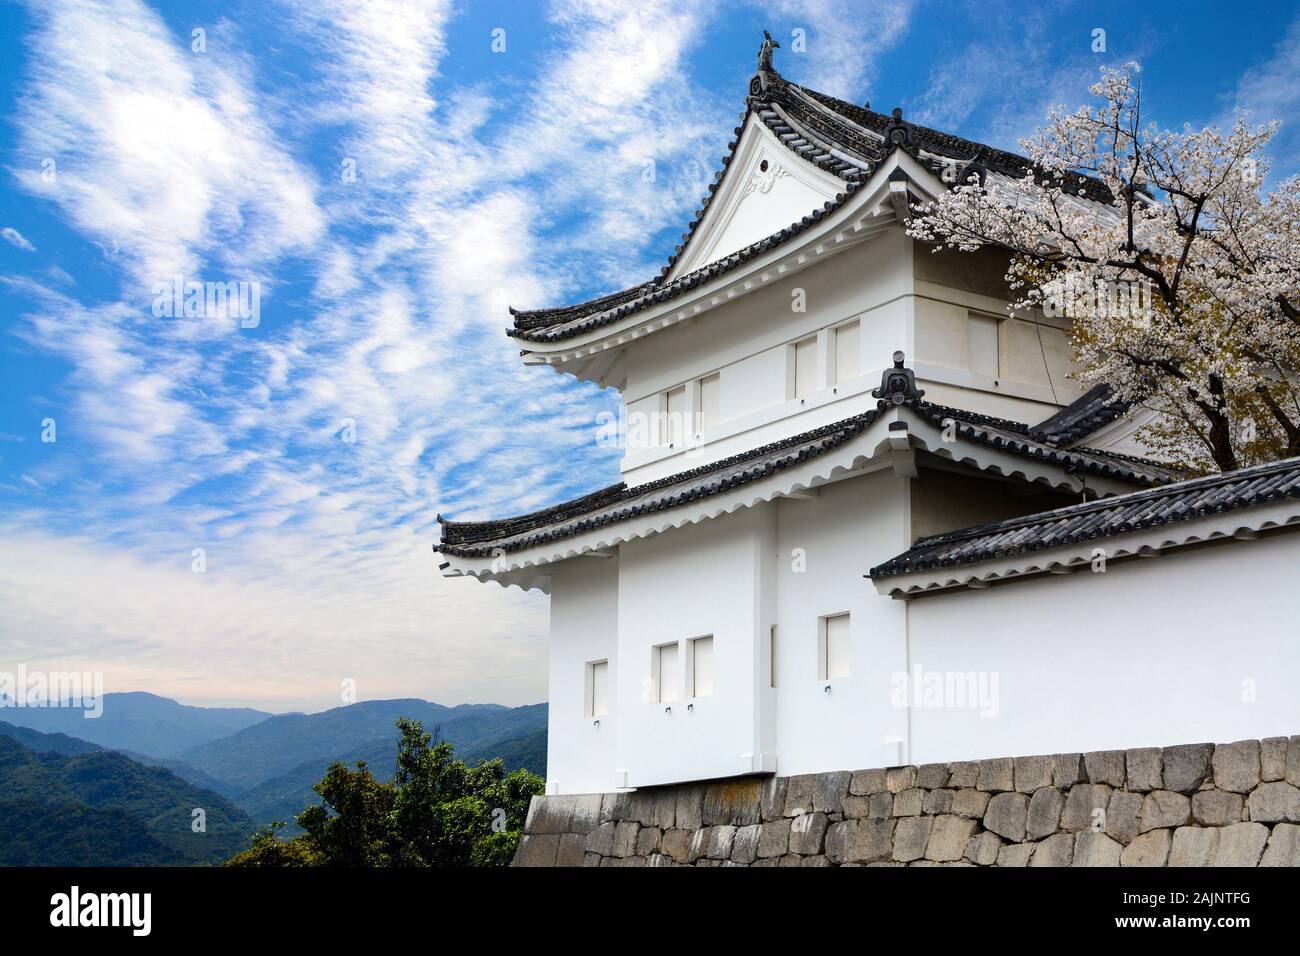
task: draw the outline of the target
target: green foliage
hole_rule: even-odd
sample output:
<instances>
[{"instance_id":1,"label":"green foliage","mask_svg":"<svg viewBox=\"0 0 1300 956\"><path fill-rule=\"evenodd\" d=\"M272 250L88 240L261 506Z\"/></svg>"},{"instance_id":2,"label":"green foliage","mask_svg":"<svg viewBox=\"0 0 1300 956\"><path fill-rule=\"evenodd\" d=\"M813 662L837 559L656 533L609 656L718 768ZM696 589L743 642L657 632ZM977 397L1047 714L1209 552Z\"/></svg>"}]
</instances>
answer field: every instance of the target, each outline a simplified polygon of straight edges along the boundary
<instances>
[{"instance_id":1,"label":"green foliage","mask_svg":"<svg viewBox=\"0 0 1300 956\"><path fill-rule=\"evenodd\" d=\"M396 722L400 732L395 773L391 782L378 782L364 761L357 761L354 770L335 762L313 789L323 801L300 812L296 820L304 833L286 842L276 835L282 823L258 832L249 849L231 858L226 865L256 867L297 866L496 866L508 864L516 848L531 798L544 790L542 778L521 769L508 774L500 758L470 766L454 757L454 748L446 742L435 743L419 722L400 717Z\"/></svg>"},{"instance_id":2,"label":"green foliage","mask_svg":"<svg viewBox=\"0 0 1300 956\"><path fill-rule=\"evenodd\" d=\"M222 861L247 841L254 822L225 798L187 783L166 769L144 766L116 752L95 749L81 753L37 752L8 736L0 737L0 865L126 865L209 864ZM194 809L203 810L206 830L195 833L192 824ZM51 743L70 750L67 737Z\"/></svg>"}]
</instances>

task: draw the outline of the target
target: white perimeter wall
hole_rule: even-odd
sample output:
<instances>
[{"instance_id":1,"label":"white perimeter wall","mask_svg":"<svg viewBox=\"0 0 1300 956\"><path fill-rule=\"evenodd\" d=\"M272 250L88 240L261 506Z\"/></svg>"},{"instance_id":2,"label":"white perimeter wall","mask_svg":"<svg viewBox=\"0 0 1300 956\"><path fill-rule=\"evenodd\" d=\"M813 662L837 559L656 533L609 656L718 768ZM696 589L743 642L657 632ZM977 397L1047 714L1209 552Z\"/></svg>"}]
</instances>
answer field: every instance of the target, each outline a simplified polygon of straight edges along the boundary
<instances>
[{"instance_id":1,"label":"white perimeter wall","mask_svg":"<svg viewBox=\"0 0 1300 956\"><path fill-rule=\"evenodd\" d=\"M1300 536L1288 534L1252 542L1238 542L1114 565L1104 574L1049 575L983 590L965 590L913 600L908 608L912 667L932 671L981 672L998 677L998 713L982 719L974 709L919 707L912 709L913 763L1293 735L1300 730L1300 589L1295 586Z\"/></svg>"}]
</instances>

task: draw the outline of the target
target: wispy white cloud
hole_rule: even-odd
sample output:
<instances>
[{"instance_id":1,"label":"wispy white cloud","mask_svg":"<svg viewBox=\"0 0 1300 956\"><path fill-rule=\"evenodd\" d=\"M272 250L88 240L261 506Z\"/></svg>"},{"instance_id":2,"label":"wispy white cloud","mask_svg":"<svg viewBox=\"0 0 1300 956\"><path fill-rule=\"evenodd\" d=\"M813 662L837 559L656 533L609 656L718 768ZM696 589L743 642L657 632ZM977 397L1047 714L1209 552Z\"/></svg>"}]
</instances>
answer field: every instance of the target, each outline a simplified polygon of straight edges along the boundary
<instances>
[{"instance_id":1,"label":"wispy white cloud","mask_svg":"<svg viewBox=\"0 0 1300 956\"><path fill-rule=\"evenodd\" d=\"M0 236L9 243L25 251L30 252L36 251L34 245L27 239L15 228L6 226L0 230Z\"/></svg>"},{"instance_id":2,"label":"wispy white cloud","mask_svg":"<svg viewBox=\"0 0 1300 956\"><path fill-rule=\"evenodd\" d=\"M1300 169L1294 157L1300 145L1300 27L1300 16L1296 16L1266 58L1249 69L1240 77L1231 96L1231 111L1247 113L1252 122L1261 124L1276 119L1283 122L1269 149L1280 162L1277 171L1289 176ZM1225 114L1219 121L1222 126L1228 127L1235 117Z\"/></svg>"}]
</instances>

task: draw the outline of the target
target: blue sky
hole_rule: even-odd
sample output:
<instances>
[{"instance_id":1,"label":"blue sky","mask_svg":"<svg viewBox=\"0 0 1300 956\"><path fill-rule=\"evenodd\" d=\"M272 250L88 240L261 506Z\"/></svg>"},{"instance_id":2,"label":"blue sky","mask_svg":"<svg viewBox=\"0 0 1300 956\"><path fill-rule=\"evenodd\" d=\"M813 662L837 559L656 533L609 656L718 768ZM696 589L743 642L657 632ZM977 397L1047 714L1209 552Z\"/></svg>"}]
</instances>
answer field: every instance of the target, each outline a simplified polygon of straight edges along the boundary
<instances>
[{"instance_id":1,"label":"blue sky","mask_svg":"<svg viewBox=\"0 0 1300 956\"><path fill-rule=\"evenodd\" d=\"M596 447L600 413L616 407L617 396L541 369L524 370L505 335L506 306L558 305L640 281L657 272L698 203L732 133L764 26L782 43L776 67L796 82L1009 149L1055 104L1081 105L1100 65L1141 61L1148 115L1166 125L1227 123L1237 108L1285 123L1273 146L1275 177L1300 170L1300 24L1295 3L1222 4L831 2L633 4L324 0L207 3L49 2L0 5L0 659L0 668L102 670L109 690L146 689L194 703L239 703L279 710L336 706L343 680L355 681L359 696L524 703L545 699L545 598L436 576L435 514L480 518L528 510L617 481L617 452ZM155 316L155 285L183 281L257 283L261 308L254 328L232 316ZM790 49L794 29L807 36L803 53ZM1092 50L1096 28L1105 30L1105 52Z\"/></svg>"}]
</instances>

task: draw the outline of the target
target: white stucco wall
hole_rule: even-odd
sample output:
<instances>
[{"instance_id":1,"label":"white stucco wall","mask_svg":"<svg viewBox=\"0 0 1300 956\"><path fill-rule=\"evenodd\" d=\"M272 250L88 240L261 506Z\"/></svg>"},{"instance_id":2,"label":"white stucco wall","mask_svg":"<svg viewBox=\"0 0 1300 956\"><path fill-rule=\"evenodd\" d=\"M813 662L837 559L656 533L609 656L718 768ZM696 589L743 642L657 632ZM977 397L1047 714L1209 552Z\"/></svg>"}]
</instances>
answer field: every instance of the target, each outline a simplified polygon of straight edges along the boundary
<instances>
[{"instance_id":1,"label":"white stucco wall","mask_svg":"<svg viewBox=\"0 0 1300 956\"><path fill-rule=\"evenodd\" d=\"M613 771L618 733L618 678L620 662L617 651L618 615L618 557L596 558L579 557L553 565L550 630L547 776L548 790L566 793L605 792L617 786ZM586 663L608 659L608 714L600 718L598 727L586 712Z\"/></svg>"},{"instance_id":2,"label":"white stucco wall","mask_svg":"<svg viewBox=\"0 0 1300 956\"><path fill-rule=\"evenodd\" d=\"M771 705L759 682L767 620L763 606L763 578L774 557L775 515L771 505L762 506L620 545L618 592L619 709L617 770L626 771L628 787L741 774L759 769L762 754L773 749L770 737L764 738L762 709ZM658 702L650 682L652 648L658 644L713 635L714 694L697 698L683 697L670 705Z\"/></svg>"},{"instance_id":3,"label":"white stucco wall","mask_svg":"<svg viewBox=\"0 0 1300 956\"><path fill-rule=\"evenodd\" d=\"M881 471L826 486L814 500L781 500L778 511L777 620L777 766L781 775L896 764L899 756L898 744L886 741L906 737L906 714L888 705L888 679L895 670L905 670L904 609L899 602L880 598L863 575L874 564L896 554L907 533L907 487L892 471ZM850 676L831 681L829 694L818 674L819 617L850 612L852 652ZM795 549L802 549L806 570L798 572Z\"/></svg>"},{"instance_id":4,"label":"white stucco wall","mask_svg":"<svg viewBox=\"0 0 1300 956\"><path fill-rule=\"evenodd\" d=\"M997 676L997 715L981 718L978 710L952 707L916 707L911 711L913 763L1010 755L1111 749L1201 741L1220 741L1294 734L1300 723L1300 591L1291 583L1300 557L1300 536L1290 534L1251 542L1237 542L1114 565L1104 574L1045 575L983 590L960 590L907 602L911 667L929 672L973 672Z\"/></svg>"}]
</instances>

